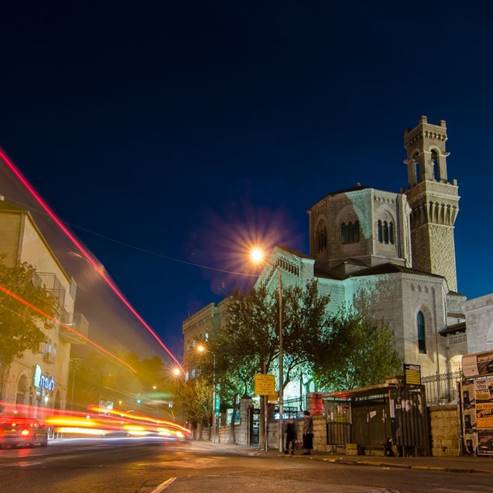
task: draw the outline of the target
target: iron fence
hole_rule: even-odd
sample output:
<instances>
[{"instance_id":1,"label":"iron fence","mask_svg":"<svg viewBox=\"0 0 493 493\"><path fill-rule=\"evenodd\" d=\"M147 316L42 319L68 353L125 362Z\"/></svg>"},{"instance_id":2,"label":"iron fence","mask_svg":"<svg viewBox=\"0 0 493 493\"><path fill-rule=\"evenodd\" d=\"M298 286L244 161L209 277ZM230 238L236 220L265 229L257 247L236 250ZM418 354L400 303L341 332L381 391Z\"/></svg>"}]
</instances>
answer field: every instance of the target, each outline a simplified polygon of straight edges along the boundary
<instances>
[{"instance_id":1,"label":"iron fence","mask_svg":"<svg viewBox=\"0 0 493 493\"><path fill-rule=\"evenodd\" d=\"M440 405L453 404L457 403L457 383L461 378L461 374L460 370L455 372L452 372L435 375L430 375L422 378L422 383L425 387L427 405L433 406L434 405Z\"/></svg>"}]
</instances>

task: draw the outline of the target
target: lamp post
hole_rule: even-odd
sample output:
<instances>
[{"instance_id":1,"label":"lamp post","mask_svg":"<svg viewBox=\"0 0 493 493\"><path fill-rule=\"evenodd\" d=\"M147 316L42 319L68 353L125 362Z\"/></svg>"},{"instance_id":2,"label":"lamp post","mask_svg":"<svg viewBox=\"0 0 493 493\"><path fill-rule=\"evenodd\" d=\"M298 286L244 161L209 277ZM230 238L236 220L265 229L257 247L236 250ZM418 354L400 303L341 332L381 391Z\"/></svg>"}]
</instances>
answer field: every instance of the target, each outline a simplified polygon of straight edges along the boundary
<instances>
[{"instance_id":1,"label":"lamp post","mask_svg":"<svg viewBox=\"0 0 493 493\"><path fill-rule=\"evenodd\" d=\"M278 280L277 293L278 291L278 307L279 305L278 321L279 325L278 330L279 343L278 362L278 369L279 391L278 395L279 411L278 436L279 434L279 452L283 452L283 419L284 411L283 388L283 325L282 308L283 302L282 289L282 272L280 266L276 266L270 262L265 257L265 253L260 247L253 247L250 252L250 259L252 263L258 265L263 263L269 265L273 268L277 268ZM267 424L266 427L265 433L268 433Z\"/></svg>"},{"instance_id":2,"label":"lamp post","mask_svg":"<svg viewBox=\"0 0 493 493\"><path fill-rule=\"evenodd\" d=\"M196 347L197 352L200 354L209 353L212 355L213 363L213 383L212 406L212 416L213 441L214 443L218 435L216 427L217 427L216 406L216 375L215 377L216 361L215 353L202 344L198 344Z\"/></svg>"}]
</instances>

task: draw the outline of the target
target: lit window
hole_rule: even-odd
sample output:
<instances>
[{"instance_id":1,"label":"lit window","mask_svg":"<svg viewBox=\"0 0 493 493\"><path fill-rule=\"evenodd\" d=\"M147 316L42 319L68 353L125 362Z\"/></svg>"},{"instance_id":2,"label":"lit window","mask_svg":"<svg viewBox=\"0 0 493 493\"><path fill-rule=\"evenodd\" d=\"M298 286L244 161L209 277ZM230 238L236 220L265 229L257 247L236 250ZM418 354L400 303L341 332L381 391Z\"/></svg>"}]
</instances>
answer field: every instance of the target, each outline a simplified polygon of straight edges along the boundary
<instances>
[{"instance_id":1,"label":"lit window","mask_svg":"<svg viewBox=\"0 0 493 493\"><path fill-rule=\"evenodd\" d=\"M420 310L417 315L417 323L418 345L419 353L426 354L426 340L425 319L423 314Z\"/></svg>"}]
</instances>

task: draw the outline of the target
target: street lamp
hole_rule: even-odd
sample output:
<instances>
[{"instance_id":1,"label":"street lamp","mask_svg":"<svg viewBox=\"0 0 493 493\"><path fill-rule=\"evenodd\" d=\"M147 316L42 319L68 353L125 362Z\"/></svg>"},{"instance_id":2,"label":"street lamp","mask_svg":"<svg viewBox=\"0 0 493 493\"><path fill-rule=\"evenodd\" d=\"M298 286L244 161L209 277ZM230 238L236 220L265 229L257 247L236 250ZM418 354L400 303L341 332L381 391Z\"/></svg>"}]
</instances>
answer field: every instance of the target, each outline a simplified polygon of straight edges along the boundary
<instances>
[{"instance_id":1,"label":"street lamp","mask_svg":"<svg viewBox=\"0 0 493 493\"><path fill-rule=\"evenodd\" d=\"M172 370L173 375L176 377L180 376L182 372L181 372L180 368L176 367L175 366Z\"/></svg>"},{"instance_id":2,"label":"street lamp","mask_svg":"<svg viewBox=\"0 0 493 493\"><path fill-rule=\"evenodd\" d=\"M216 379L215 375L216 361L215 353L209 349L203 344L199 343L196 347L196 351L200 354L209 353L212 355L213 361L213 385L212 408L212 427L214 432L213 443L218 435L216 428L217 419L216 418Z\"/></svg>"},{"instance_id":3,"label":"street lamp","mask_svg":"<svg viewBox=\"0 0 493 493\"><path fill-rule=\"evenodd\" d=\"M283 416L284 412L283 389L283 329L282 306L283 297L282 294L282 272L280 267L273 264L267 260L264 250L258 246L251 247L249 254L250 260L254 265L267 264L273 268L277 268L278 278L278 299L279 311L278 315L279 319L279 342L278 365L278 369L279 391L278 395L279 409L279 428L278 432L279 436L279 451L283 453ZM266 418L265 431L266 437L268 433L268 423Z\"/></svg>"}]
</instances>

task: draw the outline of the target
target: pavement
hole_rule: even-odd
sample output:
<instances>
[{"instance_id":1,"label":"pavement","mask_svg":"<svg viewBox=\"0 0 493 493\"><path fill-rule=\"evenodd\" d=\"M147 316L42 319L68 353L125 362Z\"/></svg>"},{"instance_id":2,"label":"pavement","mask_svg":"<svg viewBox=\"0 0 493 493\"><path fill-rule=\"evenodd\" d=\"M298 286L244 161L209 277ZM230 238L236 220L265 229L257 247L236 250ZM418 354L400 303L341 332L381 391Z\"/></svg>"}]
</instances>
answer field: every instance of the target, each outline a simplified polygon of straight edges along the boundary
<instances>
[{"instance_id":1,"label":"pavement","mask_svg":"<svg viewBox=\"0 0 493 493\"><path fill-rule=\"evenodd\" d=\"M339 456L331 454L317 453L310 455L297 455L297 457L309 460L322 461L342 465L353 465L379 467L388 467L405 469L452 472L455 473L472 473L493 474L493 457L476 457L472 456L456 457L396 457L358 456ZM256 455L283 456L278 452L270 451L268 452L256 452Z\"/></svg>"},{"instance_id":2,"label":"pavement","mask_svg":"<svg viewBox=\"0 0 493 493\"><path fill-rule=\"evenodd\" d=\"M288 492L305 493L443 493L473 492L493 493L492 459L468 458L446 458L441 462L428 458L404 459L365 458L355 457L351 459L321 455L305 456L287 456L273 452L265 453L246 448L202 442L171 443L143 438L135 439L109 439L65 440L53 443L46 449L26 449L0 451L0 493L154 493L201 492L214 493L227 492L284 493ZM455 465L461 462L461 468L479 471L463 475L444 469L436 464ZM422 468L409 466L427 466Z\"/></svg>"}]
</instances>

